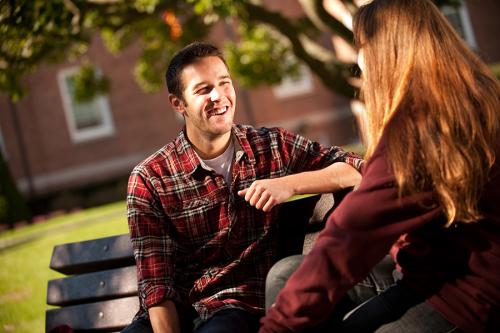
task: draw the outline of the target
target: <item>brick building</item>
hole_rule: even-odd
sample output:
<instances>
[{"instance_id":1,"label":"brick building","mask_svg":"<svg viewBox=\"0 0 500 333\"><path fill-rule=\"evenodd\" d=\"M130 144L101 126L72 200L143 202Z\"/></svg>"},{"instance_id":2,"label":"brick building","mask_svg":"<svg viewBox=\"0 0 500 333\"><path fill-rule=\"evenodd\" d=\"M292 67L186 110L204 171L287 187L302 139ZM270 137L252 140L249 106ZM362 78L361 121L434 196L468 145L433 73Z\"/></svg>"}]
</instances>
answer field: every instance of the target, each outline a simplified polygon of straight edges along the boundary
<instances>
[{"instance_id":1,"label":"brick building","mask_svg":"<svg viewBox=\"0 0 500 333\"><path fill-rule=\"evenodd\" d=\"M137 85L132 73L133 65L140 50L132 46L118 56L113 56L106 51L100 39L95 37L86 55L110 79L112 88L109 95L97 98L86 106L75 104L72 94L71 76L77 71L80 62L69 62L56 65L45 65L25 79L29 94L16 105L10 104L4 95L0 95L0 147L21 192L36 201L45 209L96 204L125 197L126 179L133 166L176 136L184 122L169 108L166 89L156 94L145 94ZM286 81L279 86L247 90L237 87L237 105L236 122L262 126L281 126L327 144L343 145L358 141L356 122L347 100L324 88L318 79L305 68L298 82ZM500 61L500 45L494 38L500 31L500 22L496 19L500 10L500 2L492 0L482 1L470 0L458 10L444 9L446 13L470 44L489 63ZM300 9L296 1L279 2L288 15L296 15ZM216 28L211 40L220 45L226 36L224 28Z\"/></svg>"}]
</instances>

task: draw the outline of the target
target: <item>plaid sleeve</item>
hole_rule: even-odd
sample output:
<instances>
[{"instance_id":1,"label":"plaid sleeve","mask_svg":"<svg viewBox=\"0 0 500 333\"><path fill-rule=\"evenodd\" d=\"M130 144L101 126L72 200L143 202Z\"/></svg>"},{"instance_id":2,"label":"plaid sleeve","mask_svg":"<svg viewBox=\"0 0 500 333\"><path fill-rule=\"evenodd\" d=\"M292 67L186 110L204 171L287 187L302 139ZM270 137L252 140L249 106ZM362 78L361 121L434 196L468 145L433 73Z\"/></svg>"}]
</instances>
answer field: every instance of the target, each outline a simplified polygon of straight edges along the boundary
<instances>
[{"instance_id":1,"label":"plaid sleeve","mask_svg":"<svg viewBox=\"0 0 500 333\"><path fill-rule=\"evenodd\" d=\"M139 296L142 308L146 310L166 299L179 300L179 296L174 288L174 263L175 253L177 248L176 243L168 233L168 219L164 214L153 186L137 167L130 176L128 184L127 204L129 229L137 268Z\"/></svg>"},{"instance_id":2,"label":"plaid sleeve","mask_svg":"<svg viewBox=\"0 0 500 333\"><path fill-rule=\"evenodd\" d=\"M282 151L288 160L288 173L291 174L304 171L308 171L320 169L337 162L343 162L349 164L360 172L364 161L361 157L354 153L345 151L338 146L326 147L316 142L307 139L299 135L287 131L283 129L278 129L282 144Z\"/></svg>"}]
</instances>

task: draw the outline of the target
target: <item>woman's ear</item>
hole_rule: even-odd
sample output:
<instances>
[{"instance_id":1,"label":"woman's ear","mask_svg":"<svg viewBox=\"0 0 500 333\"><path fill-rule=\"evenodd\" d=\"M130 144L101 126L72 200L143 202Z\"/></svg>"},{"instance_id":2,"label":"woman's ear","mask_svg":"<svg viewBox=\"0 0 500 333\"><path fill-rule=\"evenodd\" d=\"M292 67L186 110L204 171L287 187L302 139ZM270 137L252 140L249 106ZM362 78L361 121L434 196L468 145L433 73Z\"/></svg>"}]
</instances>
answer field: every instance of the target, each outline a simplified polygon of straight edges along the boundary
<instances>
[{"instance_id":1,"label":"woman's ear","mask_svg":"<svg viewBox=\"0 0 500 333\"><path fill-rule=\"evenodd\" d=\"M185 106L183 100L176 96L177 95L169 94L168 98L170 103L175 111L180 114L183 115L184 115L185 110Z\"/></svg>"}]
</instances>

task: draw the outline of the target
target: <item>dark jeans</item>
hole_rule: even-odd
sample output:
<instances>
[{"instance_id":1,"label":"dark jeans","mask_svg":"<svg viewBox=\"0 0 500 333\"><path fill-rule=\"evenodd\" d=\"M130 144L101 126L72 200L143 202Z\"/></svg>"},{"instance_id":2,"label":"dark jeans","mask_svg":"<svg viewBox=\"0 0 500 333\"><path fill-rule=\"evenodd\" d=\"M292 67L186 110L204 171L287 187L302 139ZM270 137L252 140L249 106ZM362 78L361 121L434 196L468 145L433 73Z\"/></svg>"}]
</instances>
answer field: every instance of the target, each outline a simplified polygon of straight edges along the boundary
<instances>
[{"instance_id":1,"label":"dark jeans","mask_svg":"<svg viewBox=\"0 0 500 333\"><path fill-rule=\"evenodd\" d=\"M193 324L194 329L190 330L183 328L181 333L186 333L190 332L197 333L231 333L235 332L240 333L253 333L258 332L260 316L248 312L240 309L227 309L216 312L211 318L205 321L201 321L199 318L195 319ZM144 318L139 318L134 321L121 332L124 333L153 333L153 331L149 320Z\"/></svg>"},{"instance_id":2,"label":"dark jeans","mask_svg":"<svg viewBox=\"0 0 500 333\"><path fill-rule=\"evenodd\" d=\"M436 311L411 291L398 282L400 278L394 268L394 264L388 255L378 264L364 280L351 289L343 299L337 304L330 319L318 327L312 328L309 332L326 332L359 333L366 332L389 333L437 333L460 332L460 330L445 319ZM298 255L285 258L274 265L267 276L266 287L266 310L270 307L290 276L301 263L303 256Z\"/></svg>"}]
</instances>

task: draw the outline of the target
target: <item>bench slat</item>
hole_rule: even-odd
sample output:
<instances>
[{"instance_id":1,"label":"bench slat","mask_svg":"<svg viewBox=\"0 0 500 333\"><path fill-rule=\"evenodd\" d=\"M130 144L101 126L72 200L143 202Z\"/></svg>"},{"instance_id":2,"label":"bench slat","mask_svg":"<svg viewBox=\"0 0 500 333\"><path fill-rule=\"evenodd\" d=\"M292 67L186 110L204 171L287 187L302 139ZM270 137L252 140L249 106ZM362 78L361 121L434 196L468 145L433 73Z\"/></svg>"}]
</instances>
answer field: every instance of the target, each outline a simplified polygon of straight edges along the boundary
<instances>
[{"instance_id":1,"label":"bench slat","mask_svg":"<svg viewBox=\"0 0 500 333\"><path fill-rule=\"evenodd\" d=\"M120 330L131 322L139 307L139 301L137 296L130 297L107 301L70 306L58 309L46 310L46 333L61 325L67 325L76 330Z\"/></svg>"},{"instance_id":2,"label":"bench slat","mask_svg":"<svg viewBox=\"0 0 500 333\"><path fill-rule=\"evenodd\" d=\"M109 269L127 266L134 265L133 252L129 234L121 235L80 242L70 243L55 246L51 259L50 268L54 270L68 275L92 272L104 269Z\"/></svg>"},{"instance_id":3,"label":"bench slat","mask_svg":"<svg viewBox=\"0 0 500 333\"><path fill-rule=\"evenodd\" d=\"M60 306L81 303L86 303L113 298L135 295L137 295L137 287L136 266L130 266L128 267L83 274L65 278L55 279L48 282L47 297L47 304Z\"/></svg>"}]
</instances>

